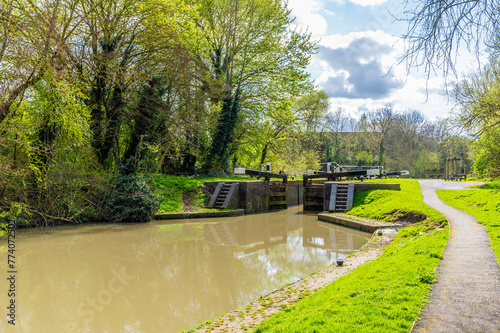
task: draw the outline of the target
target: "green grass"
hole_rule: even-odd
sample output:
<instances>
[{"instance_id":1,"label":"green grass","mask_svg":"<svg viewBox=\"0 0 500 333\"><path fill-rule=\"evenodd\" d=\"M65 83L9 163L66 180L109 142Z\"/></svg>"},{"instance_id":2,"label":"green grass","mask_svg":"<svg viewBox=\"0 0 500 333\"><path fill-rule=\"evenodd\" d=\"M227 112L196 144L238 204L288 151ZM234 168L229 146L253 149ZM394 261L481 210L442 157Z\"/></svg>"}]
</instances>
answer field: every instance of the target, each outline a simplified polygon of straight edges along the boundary
<instances>
[{"instance_id":1,"label":"green grass","mask_svg":"<svg viewBox=\"0 0 500 333\"><path fill-rule=\"evenodd\" d=\"M387 214L394 211L408 211L424 214L429 217L426 221L410 225L399 232L392 244L385 249L383 255L374 261L360 267L351 273L336 280L332 284L272 317L257 328L256 332L409 332L414 322L418 317L422 308L427 302L432 283L436 281L435 269L442 259L442 254L448 239L448 227L444 216L423 204L419 184L413 180L383 180L401 183L401 192L376 190L357 196L357 206L348 214L357 214L369 218L388 218ZM433 228L436 224L443 225L442 229Z\"/></svg>"},{"instance_id":2,"label":"green grass","mask_svg":"<svg viewBox=\"0 0 500 333\"><path fill-rule=\"evenodd\" d=\"M221 178L201 177L188 177L164 175L156 175L152 182L153 191L162 198L162 202L157 213L182 212L183 210L183 196L189 196L189 200L192 204L192 211L207 211L212 210L203 208L204 200L207 200L207 196L201 192L201 188L204 182L211 181L238 180L250 180L251 178L244 176L233 176Z\"/></svg>"},{"instance_id":3,"label":"green grass","mask_svg":"<svg viewBox=\"0 0 500 333\"><path fill-rule=\"evenodd\" d=\"M432 221L437 221L441 222L445 221L442 215L428 206L423 202L419 184L416 180L402 179L383 179L368 181L370 182L399 183L401 187L401 191L385 190L374 190L358 193L355 196L352 209L347 212L347 214L384 221L392 222L405 215L425 215Z\"/></svg>"},{"instance_id":4,"label":"green grass","mask_svg":"<svg viewBox=\"0 0 500 333\"><path fill-rule=\"evenodd\" d=\"M471 186L472 188L487 189L500 189L500 180L490 180L485 183L485 184L473 186Z\"/></svg>"},{"instance_id":5,"label":"green grass","mask_svg":"<svg viewBox=\"0 0 500 333\"><path fill-rule=\"evenodd\" d=\"M491 246L496 256L498 264L500 265L500 182L496 181L479 186L479 190L447 191L437 191L440 198L447 204L465 212L476 218L478 222L485 226L491 240Z\"/></svg>"}]
</instances>

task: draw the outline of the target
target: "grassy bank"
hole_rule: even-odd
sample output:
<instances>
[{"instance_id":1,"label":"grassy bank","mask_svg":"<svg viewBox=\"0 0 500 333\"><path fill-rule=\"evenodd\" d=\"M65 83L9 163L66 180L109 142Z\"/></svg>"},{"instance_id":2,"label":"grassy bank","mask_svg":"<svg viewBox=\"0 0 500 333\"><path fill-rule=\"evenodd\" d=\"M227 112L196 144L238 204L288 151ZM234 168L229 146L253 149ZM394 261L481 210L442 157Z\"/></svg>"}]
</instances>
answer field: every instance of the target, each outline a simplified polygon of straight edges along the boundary
<instances>
[{"instance_id":1,"label":"grassy bank","mask_svg":"<svg viewBox=\"0 0 500 333\"><path fill-rule=\"evenodd\" d=\"M222 178L204 177L199 177L195 178L187 177L164 175L156 175L151 184L154 190L155 194L162 198L162 202L157 213L164 213L190 211L196 211L211 210L204 208L204 202L209 199L208 194L202 192L203 182L213 181L236 180L250 180L251 178L243 176L235 176Z\"/></svg>"},{"instance_id":2,"label":"grassy bank","mask_svg":"<svg viewBox=\"0 0 500 333\"><path fill-rule=\"evenodd\" d=\"M371 180L366 182L400 183L401 191L381 190L375 190L357 193L354 199L353 208L347 212L347 214L390 222L395 222L400 220L423 221L428 218L432 221L444 221L443 216L423 202L419 184L416 180L402 179L383 179L379 180Z\"/></svg>"},{"instance_id":3,"label":"grassy bank","mask_svg":"<svg viewBox=\"0 0 500 333\"><path fill-rule=\"evenodd\" d=\"M489 182L484 185L479 186L477 190L451 191L437 191L438 195L445 203L469 214L476 218L478 222L485 226L491 240L491 246L496 256L498 264L500 265L500 182Z\"/></svg>"},{"instance_id":4,"label":"grassy bank","mask_svg":"<svg viewBox=\"0 0 500 333\"><path fill-rule=\"evenodd\" d=\"M419 315L422 307L426 304L432 283L436 281L435 269L440 262L444 248L448 239L448 227L444 216L423 204L419 184L413 180L389 180L401 184L401 192L378 190L357 194L353 209L348 214L392 221L400 219L404 215L425 215L428 219L410 225L399 232L394 241L377 260L360 267L350 274L340 278L327 287L271 318L258 327L254 332L408 332Z\"/></svg>"}]
</instances>

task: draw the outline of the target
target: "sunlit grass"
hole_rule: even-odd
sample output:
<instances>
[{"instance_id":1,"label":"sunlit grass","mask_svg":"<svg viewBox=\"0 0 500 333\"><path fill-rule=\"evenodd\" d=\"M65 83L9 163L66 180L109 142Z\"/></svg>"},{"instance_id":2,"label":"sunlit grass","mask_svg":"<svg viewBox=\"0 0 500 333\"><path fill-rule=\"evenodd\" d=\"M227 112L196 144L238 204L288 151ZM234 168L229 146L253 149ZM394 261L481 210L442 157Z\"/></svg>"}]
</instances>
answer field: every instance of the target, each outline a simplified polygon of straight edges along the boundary
<instances>
[{"instance_id":1,"label":"sunlit grass","mask_svg":"<svg viewBox=\"0 0 500 333\"><path fill-rule=\"evenodd\" d=\"M257 328L254 332L409 332L427 301L431 285L436 279L435 270L441 259L443 251L448 239L448 228L445 217L423 203L419 185L416 180L382 180L388 182L400 182L402 191L373 190L356 195L355 207L348 214L371 218L392 219L388 214L395 211L405 211L423 214L429 217L426 221L411 225L401 230L391 245L386 248L383 255L374 261L362 266L297 304L272 317ZM445 228L434 229L437 224Z\"/></svg>"},{"instance_id":2,"label":"sunlit grass","mask_svg":"<svg viewBox=\"0 0 500 333\"><path fill-rule=\"evenodd\" d=\"M200 177L188 177L164 175L157 175L152 182L153 191L162 198L162 202L157 213L183 212L183 196L189 196L189 200L193 205L193 210L198 211L206 211L211 209L203 208L204 201L208 199L207 195L203 194L201 190L204 182L211 181L238 180L248 180L251 178L244 176L236 176L220 178Z\"/></svg>"},{"instance_id":3,"label":"sunlit grass","mask_svg":"<svg viewBox=\"0 0 500 333\"><path fill-rule=\"evenodd\" d=\"M446 220L441 214L428 206L423 201L423 197L417 180L403 179L381 179L375 181L373 180L368 182L400 183L401 191L385 190L374 190L358 193L356 194L354 199L353 208L347 212L347 214L368 218L391 222L395 220L400 216L407 214L413 214L415 215L422 214L428 217L431 222L445 222Z\"/></svg>"},{"instance_id":4,"label":"sunlit grass","mask_svg":"<svg viewBox=\"0 0 500 333\"><path fill-rule=\"evenodd\" d=\"M491 240L491 246L496 256L498 264L500 265L500 190L500 181L486 183L485 185L478 186L482 189L474 190L452 191L437 191L440 198L447 204L465 212L476 218L478 222L485 226Z\"/></svg>"}]
</instances>

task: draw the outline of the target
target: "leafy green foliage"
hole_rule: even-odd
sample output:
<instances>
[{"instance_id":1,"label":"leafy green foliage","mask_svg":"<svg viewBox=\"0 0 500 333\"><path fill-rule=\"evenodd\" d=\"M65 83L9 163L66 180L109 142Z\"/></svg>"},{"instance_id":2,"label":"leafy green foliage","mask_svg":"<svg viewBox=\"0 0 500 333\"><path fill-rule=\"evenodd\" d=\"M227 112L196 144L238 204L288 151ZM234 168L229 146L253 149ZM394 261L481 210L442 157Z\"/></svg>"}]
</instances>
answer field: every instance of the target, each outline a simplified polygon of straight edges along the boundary
<instances>
[{"instance_id":1,"label":"leafy green foliage","mask_svg":"<svg viewBox=\"0 0 500 333\"><path fill-rule=\"evenodd\" d=\"M478 140L473 143L473 149L476 159L474 163L474 170L476 174L482 177L485 176L496 176L500 171L500 159L498 153L500 150L500 129L493 127L484 132Z\"/></svg>"},{"instance_id":2,"label":"leafy green foliage","mask_svg":"<svg viewBox=\"0 0 500 333\"><path fill-rule=\"evenodd\" d=\"M425 176L431 174L439 174L440 168L442 164L440 160L439 155L437 152L422 150L418 155L415 162L414 166L414 170L415 174L421 176Z\"/></svg>"},{"instance_id":3,"label":"leafy green foliage","mask_svg":"<svg viewBox=\"0 0 500 333\"><path fill-rule=\"evenodd\" d=\"M15 202L11 202L9 207L1 207L0 212L0 237L8 232L8 225L13 224L16 228L21 227L29 225L29 215L24 204L19 203Z\"/></svg>"},{"instance_id":4,"label":"leafy green foliage","mask_svg":"<svg viewBox=\"0 0 500 333\"><path fill-rule=\"evenodd\" d=\"M372 165L373 162L373 158L371 154L367 151L359 151L356 155L356 165L360 166L358 167L364 166L368 166Z\"/></svg>"},{"instance_id":5,"label":"leafy green foliage","mask_svg":"<svg viewBox=\"0 0 500 333\"><path fill-rule=\"evenodd\" d=\"M463 211L471 215L477 219L479 223L485 226L491 240L491 246L496 255L497 261L500 265L500 194L498 181L491 183L487 183L483 185L483 189L477 190L449 191L437 191L438 195L445 203Z\"/></svg>"},{"instance_id":6,"label":"leafy green foliage","mask_svg":"<svg viewBox=\"0 0 500 333\"><path fill-rule=\"evenodd\" d=\"M106 207L108 212L108 220L115 222L148 222L152 220L160 205L161 199L152 192L146 184L139 177L132 174L124 175L120 174L112 181L113 191Z\"/></svg>"},{"instance_id":7,"label":"leafy green foliage","mask_svg":"<svg viewBox=\"0 0 500 333\"><path fill-rule=\"evenodd\" d=\"M109 180L122 164L133 161L133 173L148 173L194 174L200 170L216 169L229 173L239 157L240 145L257 151L257 159L248 159L257 165L262 147L252 147L256 135L264 146L281 126L289 126L293 118L291 106L296 98L313 89L306 69L315 46L310 34L291 29L290 11L282 0L206 0L96 1L93 6L81 1L32 2L22 0L15 6L4 0L2 47L0 54L0 83L4 93L0 98L0 205L18 201L26 204L42 224L96 220L101 220L103 193L97 181L79 187L89 178ZM133 180L128 189L118 177L113 184L123 193L114 197L119 206L115 219L120 220L138 215L143 219L151 212L131 212L132 203L145 207L152 203L144 188ZM137 190L139 202L128 196ZM276 119L277 127L266 125Z\"/></svg>"},{"instance_id":8,"label":"leafy green foliage","mask_svg":"<svg viewBox=\"0 0 500 333\"><path fill-rule=\"evenodd\" d=\"M319 130L321 125L321 121L325 114L328 110L329 106L328 98L328 94L323 91L314 91L309 94L305 95L297 100L295 107L297 110L297 117L299 121L298 125L301 130L305 132L315 132Z\"/></svg>"},{"instance_id":9,"label":"leafy green foliage","mask_svg":"<svg viewBox=\"0 0 500 333\"><path fill-rule=\"evenodd\" d=\"M264 1L244 0L236 2L228 0L191 0L188 4L198 4L199 20L199 34L205 41L198 49L195 56L200 59L206 59L204 66L209 72L210 79L205 78L204 83L212 93L211 103L224 102L214 129L209 158L208 167L228 171L228 162L233 162L242 156L237 153L239 145L258 141L261 146L258 150L262 151L277 138L282 126L288 126L290 100L313 89L305 69L314 50L315 43L309 34L290 30L291 19L286 2L279 0ZM259 163L262 155L254 151L255 161L245 161L245 166ZM253 147L246 146L247 151L251 151ZM255 140L254 135L262 137ZM283 116L274 117L277 113Z\"/></svg>"},{"instance_id":10,"label":"leafy green foliage","mask_svg":"<svg viewBox=\"0 0 500 333\"><path fill-rule=\"evenodd\" d=\"M224 98L221 112L219 116L219 120L215 134L213 138L209 159L213 162L209 164L212 169L218 167L223 171L230 172L229 157L229 151L234 140L234 136L240 112L240 94L237 90L235 97L231 96Z\"/></svg>"}]
</instances>

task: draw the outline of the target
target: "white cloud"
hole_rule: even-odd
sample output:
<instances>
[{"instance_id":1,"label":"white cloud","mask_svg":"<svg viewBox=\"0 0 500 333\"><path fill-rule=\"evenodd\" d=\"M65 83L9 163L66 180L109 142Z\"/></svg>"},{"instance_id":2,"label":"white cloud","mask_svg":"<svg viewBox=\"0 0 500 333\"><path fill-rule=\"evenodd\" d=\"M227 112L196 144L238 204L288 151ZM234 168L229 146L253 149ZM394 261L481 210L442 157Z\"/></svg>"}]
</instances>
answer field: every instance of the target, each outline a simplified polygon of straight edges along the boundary
<instances>
[{"instance_id":1,"label":"white cloud","mask_svg":"<svg viewBox=\"0 0 500 333\"><path fill-rule=\"evenodd\" d=\"M388 1L389 0L350 0L352 3L363 6L374 6L382 4Z\"/></svg>"},{"instance_id":2,"label":"white cloud","mask_svg":"<svg viewBox=\"0 0 500 333\"><path fill-rule=\"evenodd\" d=\"M366 98L379 100L385 98L402 85L403 81L389 72L394 60L395 49L392 45L397 39L380 31L368 31L341 35L332 35L325 38L320 44L318 53L314 59L318 61L323 70L317 82L319 86L333 97L353 99Z\"/></svg>"},{"instance_id":3,"label":"white cloud","mask_svg":"<svg viewBox=\"0 0 500 333\"><path fill-rule=\"evenodd\" d=\"M355 117L359 117L363 112L392 104L397 110L412 109L419 110L429 118L439 117L449 113L452 107L447 101L447 97L442 95L445 91L442 77L428 79L425 75L414 71L407 73L405 64L397 64L397 60L404 50L404 44L401 38L384 32L394 25L394 18L388 14L400 10L401 3L381 0L289 0L289 7L297 18L295 22L297 26L308 29L319 41L319 52L312 57L312 62L309 67L316 84L330 94L331 110L342 107ZM336 19L345 8L335 6L332 2L343 4L350 2L367 8L374 18L361 22L353 20L352 33L327 35L328 22ZM327 7L327 2L334 6Z\"/></svg>"},{"instance_id":4,"label":"white cloud","mask_svg":"<svg viewBox=\"0 0 500 333\"><path fill-rule=\"evenodd\" d=\"M415 109L421 111L430 119L448 113L451 108L447 103L447 99L443 94L445 90L442 79L436 77L429 79L422 74L416 73L408 76L404 64L396 64L397 56L401 54L403 45L401 39L379 30L373 31L354 32L344 35L330 35L322 38L318 54L313 59L313 64L317 73L316 84L330 94L332 109L342 107L355 117L359 117L363 112L381 107L388 104L392 104L398 109Z\"/></svg>"},{"instance_id":5,"label":"white cloud","mask_svg":"<svg viewBox=\"0 0 500 333\"><path fill-rule=\"evenodd\" d=\"M381 43L383 43L392 47L397 48L397 51L400 51L402 46L400 44L400 38L388 34L381 30L366 30L368 31L352 32L345 35L335 34L329 35L322 38L321 43L322 45L334 48L346 47L348 45L354 40L366 37L376 40Z\"/></svg>"},{"instance_id":6,"label":"white cloud","mask_svg":"<svg viewBox=\"0 0 500 333\"><path fill-rule=\"evenodd\" d=\"M322 9L321 1L313 0L289 0L289 6L292 10L292 16L296 17L295 24L300 27L307 28L309 32L311 32L313 36L321 36L325 34L327 30L327 22L325 18L319 13Z\"/></svg>"},{"instance_id":7,"label":"white cloud","mask_svg":"<svg viewBox=\"0 0 500 333\"><path fill-rule=\"evenodd\" d=\"M393 90L391 94L384 98L377 99L365 98L359 98L355 99L349 98L330 98L331 111L341 107L347 111L352 117L359 118L362 114L368 110L373 110L391 104L398 110L412 109L421 111L428 119L434 119L449 114L453 106L443 94L445 90L444 89L442 78L433 78L428 81L423 77L418 79L409 75L406 82L401 88Z\"/></svg>"},{"instance_id":8,"label":"white cloud","mask_svg":"<svg viewBox=\"0 0 500 333\"><path fill-rule=\"evenodd\" d=\"M382 45L385 45L393 50L391 52L387 52L382 54L378 54L381 58L379 59L384 67L388 69L392 68L391 72L395 75L399 76L403 73L406 73L406 68L403 66L395 66L396 60L399 55L403 53L404 49L404 45L401 38L388 34L381 30L367 30L369 31L354 32L344 35L335 34L322 37L320 45L334 49L341 48L346 48L356 40L366 38L371 39Z\"/></svg>"}]
</instances>

